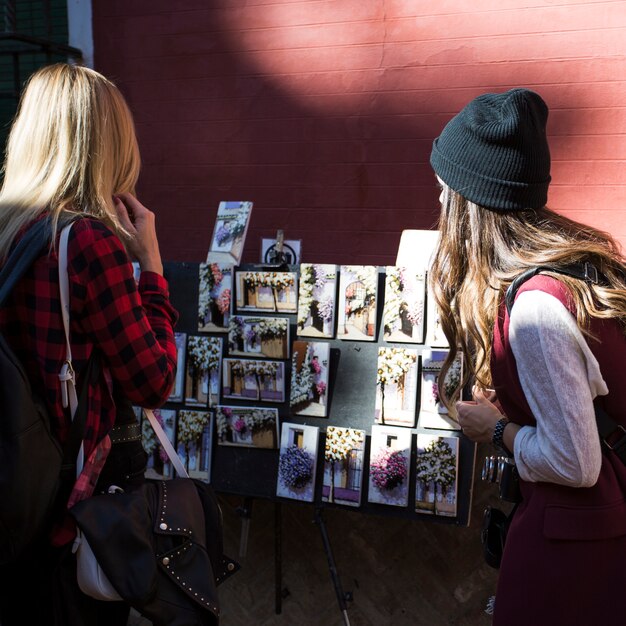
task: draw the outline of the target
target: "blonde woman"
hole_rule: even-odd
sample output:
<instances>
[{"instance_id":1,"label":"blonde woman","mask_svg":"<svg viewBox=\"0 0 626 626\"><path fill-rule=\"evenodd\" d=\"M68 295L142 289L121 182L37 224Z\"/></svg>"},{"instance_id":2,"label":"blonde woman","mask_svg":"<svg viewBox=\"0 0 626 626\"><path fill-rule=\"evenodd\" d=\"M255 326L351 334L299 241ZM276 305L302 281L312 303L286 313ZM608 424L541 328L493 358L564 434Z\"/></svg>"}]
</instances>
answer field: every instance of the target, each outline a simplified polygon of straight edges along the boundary
<instances>
[{"instance_id":1,"label":"blonde woman","mask_svg":"<svg viewBox=\"0 0 626 626\"><path fill-rule=\"evenodd\" d=\"M550 157L546 134L548 108L538 94L523 88L504 93L483 95L470 102L446 127L434 143L430 160L441 186L440 240L430 278L440 312L443 328L452 348L446 364L452 363L457 345L466 358L468 376L475 377L474 400L454 404L463 433L476 442L492 442L500 450L513 457L521 480L521 501L511 523L503 557L495 602L494 625L501 626L557 624L624 624L624 616L615 603L626 587L626 465L600 441L594 411L594 401L620 425L626 426L626 379L623 372L626 359L626 283L621 264L624 260L610 236L557 215L545 207L550 179ZM583 268L576 277L545 269L521 285L509 314L504 296L513 279L526 270L540 266L561 269Z\"/></svg>"},{"instance_id":2,"label":"blonde woman","mask_svg":"<svg viewBox=\"0 0 626 626\"><path fill-rule=\"evenodd\" d=\"M39 69L28 81L8 140L3 188L0 192L0 263L4 261L28 225L49 216L55 230L51 253L43 252L10 295L0 314L0 328L24 365L32 385L45 400L59 441L65 442L71 417L63 407L58 376L66 353L59 299L57 263L58 228L71 214L83 216L73 225L68 246L72 356L78 386L87 385L89 404L85 434L85 469L62 505L63 512L48 534L17 562L0 568L0 623L5 626L28 623L38 624L126 626L129 608L122 603L95 601L78 591L71 548L75 533L68 507L115 481L141 481L146 461L139 434L134 431L129 403L155 407L167 400L176 372L176 347L173 330L177 315L170 303L155 230L155 216L133 196L140 163L132 116L119 90L101 74L83 67L60 64ZM87 377L85 367L93 355L99 366L99 374ZM142 270L138 286L134 280L131 257L137 259ZM116 443L118 429L124 427L126 443Z\"/></svg>"}]
</instances>

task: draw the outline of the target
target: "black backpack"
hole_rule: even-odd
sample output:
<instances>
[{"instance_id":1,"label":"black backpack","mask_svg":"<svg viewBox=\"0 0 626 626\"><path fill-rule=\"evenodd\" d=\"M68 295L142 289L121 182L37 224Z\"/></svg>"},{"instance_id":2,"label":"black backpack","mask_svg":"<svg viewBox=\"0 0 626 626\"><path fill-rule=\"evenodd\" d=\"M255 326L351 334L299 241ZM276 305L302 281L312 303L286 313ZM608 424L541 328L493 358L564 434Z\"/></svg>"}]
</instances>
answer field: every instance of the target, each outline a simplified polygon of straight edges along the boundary
<instances>
[{"instance_id":1,"label":"black backpack","mask_svg":"<svg viewBox=\"0 0 626 626\"><path fill-rule=\"evenodd\" d=\"M44 403L33 390L21 363L0 332L0 566L16 560L26 548L50 529L55 509L55 504L63 493L73 484L74 461L65 462L62 448L52 432L49 416ZM48 218L36 222L23 236L0 272L0 306L2 306L15 285L50 242L51 228ZM73 458L69 453L66 458Z\"/></svg>"}]
</instances>

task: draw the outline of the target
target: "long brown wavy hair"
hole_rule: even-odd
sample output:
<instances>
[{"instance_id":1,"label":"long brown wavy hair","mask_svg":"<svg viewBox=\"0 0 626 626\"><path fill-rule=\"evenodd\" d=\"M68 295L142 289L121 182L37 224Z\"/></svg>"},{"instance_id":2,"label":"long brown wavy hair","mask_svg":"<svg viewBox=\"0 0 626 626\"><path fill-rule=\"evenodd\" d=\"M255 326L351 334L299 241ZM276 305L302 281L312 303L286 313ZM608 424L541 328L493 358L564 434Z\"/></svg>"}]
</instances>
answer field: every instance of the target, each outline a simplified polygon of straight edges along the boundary
<instances>
[{"instance_id":1,"label":"long brown wavy hair","mask_svg":"<svg viewBox=\"0 0 626 626\"><path fill-rule=\"evenodd\" d=\"M479 386L490 387L492 383L490 368L491 344L500 302L513 279L525 270L538 265L562 266L581 261L590 261L606 279L606 284L594 285L560 274L545 272L561 280L569 289L576 308L578 326L587 334L590 318L616 319L626 328L626 278L623 272L624 257L614 239L608 234L566 218L546 208L521 211L499 211L485 208L469 201L443 184L441 202L442 206L439 223L440 239L434 256L429 279L432 292L439 311L441 326L451 348L440 373L443 380L458 351L462 352L465 366L462 386L473 377ZM445 398L445 386L441 384L442 400L454 414L453 406L462 385L454 398Z\"/></svg>"}]
</instances>

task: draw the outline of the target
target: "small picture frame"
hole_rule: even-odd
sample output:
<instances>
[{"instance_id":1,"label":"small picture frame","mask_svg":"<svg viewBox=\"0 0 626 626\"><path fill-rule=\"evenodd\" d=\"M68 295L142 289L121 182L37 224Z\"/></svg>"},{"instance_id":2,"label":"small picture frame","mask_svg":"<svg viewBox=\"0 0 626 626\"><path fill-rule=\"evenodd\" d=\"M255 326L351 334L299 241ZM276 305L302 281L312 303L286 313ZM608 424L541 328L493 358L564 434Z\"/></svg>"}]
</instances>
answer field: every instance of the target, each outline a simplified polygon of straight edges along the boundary
<instances>
[{"instance_id":1,"label":"small picture frame","mask_svg":"<svg viewBox=\"0 0 626 626\"><path fill-rule=\"evenodd\" d=\"M309 502L313 502L314 498L319 432L319 427L290 423L282 423L276 495L280 497Z\"/></svg>"},{"instance_id":2,"label":"small picture frame","mask_svg":"<svg viewBox=\"0 0 626 626\"><path fill-rule=\"evenodd\" d=\"M177 422L177 453L190 477L207 482L211 482L211 470L213 427L213 411L202 411L185 409L178 411Z\"/></svg>"},{"instance_id":3,"label":"small picture frame","mask_svg":"<svg viewBox=\"0 0 626 626\"><path fill-rule=\"evenodd\" d=\"M248 401L257 401L277 403L283 403L285 399L285 376L284 363L280 361L242 359L233 358L226 358L223 363L222 382L222 394L224 398Z\"/></svg>"},{"instance_id":4,"label":"small picture frame","mask_svg":"<svg viewBox=\"0 0 626 626\"><path fill-rule=\"evenodd\" d=\"M260 312L297 313L297 272L243 271L236 271L236 305L238 313L252 311Z\"/></svg>"},{"instance_id":5,"label":"small picture frame","mask_svg":"<svg viewBox=\"0 0 626 626\"><path fill-rule=\"evenodd\" d=\"M167 402L182 402L183 400L185 383L185 363L186 353L187 333L175 332L174 334L177 351L177 367L174 385Z\"/></svg>"},{"instance_id":6,"label":"small picture frame","mask_svg":"<svg viewBox=\"0 0 626 626\"><path fill-rule=\"evenodd\" d=\"M232 280L233 266L219 263L199 263L199 272L198 313L198 332L227 332L231 313Z\"/></svg>"},{"instance_id":7,"label":"small picture frame","mask_svg":"<svg viewBox=\"0 0 626 626\"><path fill-rule=\"evenodd\" d=\"M301 263L300 268L297 325L297 335L304 337L333 339L334 335L335 313L336 309L337 265Z\"/></svg>"},{"instance_id":8,"label":"small picture frame","mask_svg":"<svg viewBox=\"0 0 626 626\"><path fill-rule=\"evenodd\" d=\"M192 335L187 340L185 399L185 404L190 406L205 407L215 407L219 402L219 388L223 338Z\"/></svg>"},{"instance_id":9,"label":"small picture frame","mask_svg":"<svg viewBox=\"0 0 626 626\"><path fill-rule=\"evenodd\" d=\"M460 430L460 426L453 415L450 415L448 410L440 400L439 387L441 383L438 376L449 351L444 349L424 349L421 356L422 360L421 371L421 393L418 426L422 428L429 428L449 430ZM463 360L462 353L458 352L455 359L446 376L445 382L447 395L451 397L458 388L463 377Z\"/></svg>"},{"instance_id":10,"label":"small picture frame","mask_svg":"<svg viewBox=\"0 0 626 626\"><path fill-rule=\"evenodd\" d=\"M330 344L323 342L297 340L293 344L292 366L290 390L290 405L291 413L295 415L303 415L319 417L326 417L328 412Z\"/></svg>"},{"instance_id":11,"label":"small picture frame","mask_svg":"<svg viewBox=\"0 0 626 626\"><path fill-rule=\"evenodd\" d=\"M374 503L402 507L408 507L408 502L412 435L411 430L399 427L377 425L373 425L371 433L371 447L369 469L369 488L368 501Z\"/></svg>"},{"instance_id":12,"label":"small picture frame","mask_svg":"<svg viewBox=\"0 0 626 626\"><path fill-rule=\"evenodd\" d=\"M389 266L386 268L384 309L383 316L383 337L385 341L397 343L424 343L425 302L425 275L423 271L405 267Z\"/></svg>"},{"instance_id":13,"label":"small picture frame","mask_svg":"<svg viewBox=\"0 0 626 626\"><path fill-rule=\"evenodd\" d=\"M228 352L230 356L238 356L257 357L277 359L289 359L289 351L290 327L288 318L234 315L230 318L228 336Z\"/></svg>"},{"instance_id":14,"label":"small picture frame","mask_svg":"<svg viewBox=\"0 0 626 626\"><path fill-rule=\"evenodd\" d=\"M353 507L357 507L361 505L362 487L364 468L364 451L366 435L365 430L327 426L324 452L324 473L322 491L322 501Z\"/></svg>"},{"instance_id":15,"label":"small picture frame","mask_svg":"<svg viewBox=\"0 0 626 626\"><path fill-rule=\"evenodd\" d=\"M340 279L339 288L337 338L346 340L365 341L375 341L377 330L378 267L374 266L355 266L341 265L340 270Z\"/></svg>"},{"instance_id":16,"label":"small picture frame","mask_svg":"<svg viewBox=\"0 0 626 626\"><path fill-rule=\"evenodd\" d=\"M277 449L279 420L278 409L266 407L246 407L221 405L217 407L216 418L218 445L271 449Z\"/></svg>"},{"instance_id":17,"label":"small picture frame","mask_svg":"<svg viewBox=\"0 0 626 626\"><path fill-rule=\"evenodd\" d=\"M207 257L207 263L219 263L239 265L241 261L244 245L250 221L253 205L251 201L222 201L219 205L209 251Z\"/></svg>"},{"instance_id":18,"label":"small picture frame","mask_svg":"<svg viewBox=\"0 0 626 626\"><path fill-rule=\"evenodd\" d=\"M455 436L449 436L418 432L417 437L415 508L418 513L448 517L456 517L457 513L458 481L459 450L459 439Z\"/></svg>"},{"instance_id":19,"label":"small picture frame","mask_svg":"<svg viewBox=\"0 0 626 626\"><path fill-rule=\"evenodd\" d=\"M401 347L381 347L378 351L375 409L375 421L379 424L403 426L412 428L415 424L418 377L418 350Z\"/></svg>"},{"instance_id":20,"label":"small picture frame","mask_svg":"<svg viewBox=\"0 0 626 626\"><path fill-rule=\"evenodd\" d=\"M142 442L144 449L148 456L145 474L146 478L157 479L171 479L173 476L173 468L167 454L161 445L155 432L148 418L144 415L142 421ZM172 409L157 409L153 409L154 416L163 429L169 441L175 446L176 424L176 410Z\"/></svg>"},{"instance_id":21,"label":"small picture frame","mask_svg":"<svg viewBox=\"0 0 626 626\"><path fill-rule=\"evenodd\" d=\"M288 265L299 265L301 261L302 240L284 240L282 244L282 253L278 253L276 239L270 238L261 238L261 254L260 263L265 264L280 264L285 263Z\"/></svg>"}]
</instances>

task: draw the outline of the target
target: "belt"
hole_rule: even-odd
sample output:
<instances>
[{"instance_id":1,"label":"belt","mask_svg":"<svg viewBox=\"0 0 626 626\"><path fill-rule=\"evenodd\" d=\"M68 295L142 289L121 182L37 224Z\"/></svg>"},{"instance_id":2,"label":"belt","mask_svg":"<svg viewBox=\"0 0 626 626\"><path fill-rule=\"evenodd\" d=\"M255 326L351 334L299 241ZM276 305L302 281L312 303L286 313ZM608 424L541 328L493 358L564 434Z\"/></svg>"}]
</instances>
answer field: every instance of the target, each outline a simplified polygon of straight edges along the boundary
<instances>
[{"instance_id":1,"label":"belt","mask_svg":"<svg viewBox=\"0 0 626 626\"><path fill-rule=\"evenodd\" d=\"M141 428L138 422L115 426L110 430L109 434L112 444L129 442L141 440L142 437Z\"/></svg>"}]
</instances>

